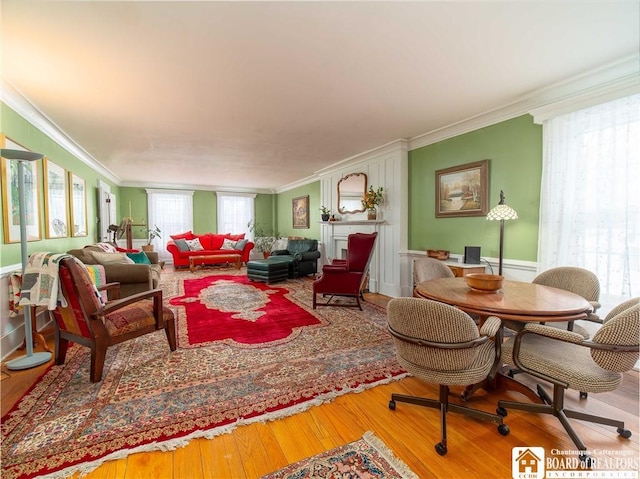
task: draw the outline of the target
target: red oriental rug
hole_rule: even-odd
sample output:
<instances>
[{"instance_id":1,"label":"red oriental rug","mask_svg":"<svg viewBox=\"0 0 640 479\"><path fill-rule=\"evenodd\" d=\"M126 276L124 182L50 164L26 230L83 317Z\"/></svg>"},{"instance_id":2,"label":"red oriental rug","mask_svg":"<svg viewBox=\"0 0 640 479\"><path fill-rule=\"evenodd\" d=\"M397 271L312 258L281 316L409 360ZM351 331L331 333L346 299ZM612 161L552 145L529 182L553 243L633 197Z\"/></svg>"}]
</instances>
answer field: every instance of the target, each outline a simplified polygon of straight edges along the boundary
<instances>
[{"instance_id":1,"label":"red oriental rug","mask_svg":"<svg viewBox=\"0 0 640 479\"><path fill-rule=\"evenodd\" d=\"M408 466L398 459L386 445L371 432L366 432L362 439L322 453L290 465L280 470L262 477L261 479L334 479L339 478L362 479L418 479L417 475L410 470Z\"/></svg>"},{"instance_id":2,"label":"red oriental rug","mask_svg":"<svg viewBox=\"0 0 640 479\"><path fill-rule=\"evenodd\" d=\"M71 346L64 366L52 366L2 420L1 475L3 479L25 478L34 476L67 477L75 472L91 471L105 461L141 451L174 449L185 445L194 437L213 437L230 431L239 425L289 416L341 395L398 379L406 375L395 360L395 352L386 328L385 309L368 304L363 305L364 311L348 308L311 309L311 280L299 279L271 285L247 283L242 275L210 275L185 273L163 274L162 286L171 309L175 309L180 337L178 350L171 354L162 330L108 349L102 383L89 383L89 349L75 345Z\"/></svg>"}]
</instances>

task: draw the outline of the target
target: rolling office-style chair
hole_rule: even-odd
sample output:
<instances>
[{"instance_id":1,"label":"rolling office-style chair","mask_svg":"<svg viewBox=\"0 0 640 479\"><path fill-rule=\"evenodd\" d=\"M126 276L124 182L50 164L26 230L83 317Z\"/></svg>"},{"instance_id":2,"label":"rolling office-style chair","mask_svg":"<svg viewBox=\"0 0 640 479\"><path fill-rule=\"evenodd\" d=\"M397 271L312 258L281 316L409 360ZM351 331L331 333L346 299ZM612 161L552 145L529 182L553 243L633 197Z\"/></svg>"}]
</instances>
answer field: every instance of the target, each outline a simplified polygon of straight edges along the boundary
<instances>
[{"instance_id":1,"label":"rolling office-style chair","mask_svg":"<svg viewBox=\"0 0 640 479\"><path fill-rule=\"evenodd\" d=\"M592 340L587 340L577 333L530 322L516 335L502 344L502 360L512 358L518 368L524 372L553 384L553 398L541 385L537 386L538 394L546 404L534 404L502 400L498 402L497 414L507 416L507 408L539 413L550 414L558 418L580 452L580 458L582 462L590 463L586 447L570 423L569 418L613 426L622 437L629 438L632 432L624 428L624 422L564 408L564 394L567 389L596 393L615 390L622 382L622 373L633 368L639 357L640 298L634 298L618 306L607 315L602 326L593 336Z\"/></svg>"},{"instance_id":2,"label":"rolling office-style chair","mask_svg":"<svg viewBox=\"0 0 640 479\"><path fill-rule=\"evenodd\" d=\"M432 258L425 257L427 258L422 258L414 259L413 264L413 287L422 282L434 279L454 277L454 273L442 261Z\"/></svg>"},{"instance_id":3,"label":"rolling office-style chair","mask_svg":"<svg viewBox=\"0 0 640 479\"><path fill-rule=\"evenodd\" d=\"M419 298L394 298L387 304L388 330L392 335L400 365L413 375L427 382L439 385L439 399L434 399L396 394L392 394L389 404L389 409L396 410L396 402L404 402L439 409L441 416L441 441L435 445L436 452L444 456L447 452L446 417L448 412L462 413L478 419L489 421L498 424L498 432L504 436L509 433L509 429L503 422L501 416L460 405L449 403L449 385L467 386L482 381L490 372L500 351L500 343L490 340L498 331L502 321L496 317L489 317L484 323L480 331L471 317L455 307L438 302Z\"/></svg>"},{"instance_id":4,"label":"rolling office-style chair","mask_svg":"<svg viewBox=\"0 0 640 479\"><path fill-rule=\"evenodd\" d=\"M92 282L84 265L73 256L62 260L59 267L59 276L63 294L68 306L59 306L51 312L55 323L55 362L59 365L64 363L69 341L91 348L90 382L97 382L101 381L107 347L156 331L164 329L171 351L176 351L176 336L174 314L167 308L163 306L161 289L155 289L104 303Z\"/></svg>"},{"instance_id":5,"label":"rolling office-style chair","mask_svg":"<svg viewBox=\"0 0 640 479\"><path fill-rule=\"evenodd\" d=\"M362 310L360 301L362 290L374 251L375 244L378 232L369 234L361 233L349 234L347 241L346 259L334 259L332 263L322 267L322 276L313 282L313 310L318 306L344 306L357 307ZM355 297L356 303L331 303L334 296ZM328 301L324 303L317 302L317 294L330 297Z\"/></svg>"}]
</instances>

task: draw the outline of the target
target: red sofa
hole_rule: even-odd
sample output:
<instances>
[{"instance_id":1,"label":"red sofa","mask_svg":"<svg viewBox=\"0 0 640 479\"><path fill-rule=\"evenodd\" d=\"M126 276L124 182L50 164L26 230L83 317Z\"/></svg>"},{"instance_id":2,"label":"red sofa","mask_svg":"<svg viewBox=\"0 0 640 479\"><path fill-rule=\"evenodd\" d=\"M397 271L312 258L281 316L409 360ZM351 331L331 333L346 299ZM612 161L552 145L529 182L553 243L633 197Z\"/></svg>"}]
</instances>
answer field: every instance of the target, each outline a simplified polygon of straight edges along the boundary
<instances>
[{"instance_id":1,"label":"red sofa","mask_svg":"<svg viewBox=\"0 0 640 479\"><path fill-rule=\"evenodd\" d=\"M245 263L249 261L249 255L254 246L253 242L244 240L244 234L235 235L229 234L217 234L209 233L198 235L189 231L185 233L177 235L170 235L171 239L167 244L167 250L172 254L173 258L174 267L189 267L189 258L192 256L219 255L236 253L241 255L241 261ZM189 242L193 243L194 239L198 239L203 249L199 250L185 249L185 241L188 247ZM231 246L236 245L243 249L236 249ZM224 250L225 239L228 240ZM244 244L240 243L242 241L247 241Z\"/></svg>"}]
</instances>

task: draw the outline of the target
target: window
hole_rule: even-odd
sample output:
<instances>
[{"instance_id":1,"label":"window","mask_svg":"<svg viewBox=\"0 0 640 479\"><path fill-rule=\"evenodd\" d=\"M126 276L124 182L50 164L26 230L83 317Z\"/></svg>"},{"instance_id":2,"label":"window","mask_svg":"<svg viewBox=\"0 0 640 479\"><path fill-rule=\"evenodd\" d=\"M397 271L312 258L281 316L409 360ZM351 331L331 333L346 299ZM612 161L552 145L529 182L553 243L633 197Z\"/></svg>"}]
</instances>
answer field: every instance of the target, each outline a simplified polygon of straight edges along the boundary
<instances>
[{"instance_id":1,"label":"window","mask_svg":"<svg viewBox=\"0 0 640 479\"><path fill-rule=\"evenodd\" d=\"M598 276L601 286L601 301L604 312L626 299L640 295L640 189L637 182L640 177L640 94L552 118L543 122L544 143L538 259L539 272L557 266L576 266L588 269Z\"/></svg>"},{"instance_id":2,"label":"window","mask_svg":"<svg viewBox=\"0 0 640 479\"><path fill-rule=\"evenodd\" d=\"M148 225L151 227L157 225L161 232L161 238L155 238L152 242L154 249L159 255L159 260L169 260L172 258L166 249L166 245L170 235L182 233L193 229L193 191L147 189L148 203Z\"/></svg>"},{"instance_id":3,"label":"window","mask_svg":"<svg viewBox=\"0 0 640 479\"><path fill-rule=\"evenodd\" d=\"M217 225L218 233L224 234L225 233L238 234L245 233L248 240L252 239L247 224L254 219L254 208L255 194L225 193L217 192Z\"/></svg>"}]
</instances>

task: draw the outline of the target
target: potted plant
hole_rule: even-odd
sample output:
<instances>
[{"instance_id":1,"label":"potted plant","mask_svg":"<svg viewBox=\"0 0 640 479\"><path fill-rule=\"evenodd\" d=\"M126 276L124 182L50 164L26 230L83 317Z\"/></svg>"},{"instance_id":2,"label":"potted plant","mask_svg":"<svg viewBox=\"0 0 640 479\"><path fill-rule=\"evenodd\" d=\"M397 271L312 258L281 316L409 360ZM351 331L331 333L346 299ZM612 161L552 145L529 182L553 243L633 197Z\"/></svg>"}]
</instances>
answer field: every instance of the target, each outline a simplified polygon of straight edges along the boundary
<instances>
[{"instance_id":1,"label":"potted plant","mask_svg":"<svg viewBox=\"0 0 640 479\"><path fill-rule=\"evenodd\" d=\"M264 258L269 257L275 243L277 241L278 233L268 236L265 228L254 221L250 221L247 225L249 229L254 235L254 247L255 251L263 253Z\"/></svg>"},{"instance_id":2,"label":"potted plant","mask_svg":"<svg viewBox=\"0 0 640 479\"><path fill-rule=\"evenodd\" d=\"M142 251L154 251L154 246L150 243L156 238L161 238L161 231L156 224L153 228L147 227L142 230L147 234L147 244L142 246Z\"/></svg>"},{"instance_id":3,"label":"potted plant","mask_svg":"<svg viewBox=\"0 0 640 479\"><path fill-rule=\"evenodd\" d=\"M376 206L382 202L383 198L383 187L378 187L377 190L374 190L372 185L370 185L369 190L365 192L365 194L362 200L362 205L367 211L367 216L369 220L375 220L377 216Z\"/></svg>"},{"instance_id":4,"label":"potted plant","mask_svg":"<svg viewBox=\"0 0 640 479\"><path fill-rule=\"evenodd\" d=\"M330 209L324 206L322 206L320 207L321 213L321 218L323 222L329 221L330 217Z\"/></svg>"}]
</instances>

